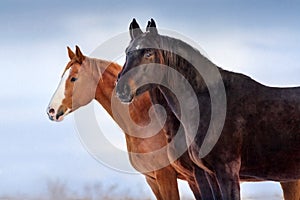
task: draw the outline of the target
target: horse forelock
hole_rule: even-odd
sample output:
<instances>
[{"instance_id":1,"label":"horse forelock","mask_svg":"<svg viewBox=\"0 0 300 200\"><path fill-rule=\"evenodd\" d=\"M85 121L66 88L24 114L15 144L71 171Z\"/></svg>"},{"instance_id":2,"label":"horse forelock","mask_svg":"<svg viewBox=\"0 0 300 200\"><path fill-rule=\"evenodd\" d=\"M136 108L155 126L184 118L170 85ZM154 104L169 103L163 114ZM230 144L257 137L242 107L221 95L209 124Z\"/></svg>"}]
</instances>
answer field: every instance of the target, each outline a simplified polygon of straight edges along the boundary
<instances>
[{"instance_id":1,"label":"horse forelock","mask_svg":"<svg viewBox=\"0 0 300 200\"><path fill-rule=\"evenodd\" d=\"M73 59L70 61L69 62L66 66L61 76L62 78L65 74L67 70L68 71L75 63L77 63L76 59Z\"/></svg>"},{"instance_id":2,"label":"horse forelock","mask_svg":"<svg viewBox=\"0 0 300 200\"><path fill-rule=\"evenodd\" d=\"M159 47L159 37L156 37L160 35L153 35L152 33L146 32L133 39L126 49L126 53L138 50L149 49L153 48L158 49Z\"/></svg>"},{"instance_id":3,"label":"horse forelock","mask_svg":"<svg viewBox=\"0 0 300 200\"><path fill-rule=\"evenodd\" d=\"M86 58L84 55L83 60L76 56L71 60L69 61L64 70L61 77L63 77L67 70L71 68L73 65L77 63L77 64L82 65L85 60L87 60L87 56Z\"/></svg>"}]
</instances>

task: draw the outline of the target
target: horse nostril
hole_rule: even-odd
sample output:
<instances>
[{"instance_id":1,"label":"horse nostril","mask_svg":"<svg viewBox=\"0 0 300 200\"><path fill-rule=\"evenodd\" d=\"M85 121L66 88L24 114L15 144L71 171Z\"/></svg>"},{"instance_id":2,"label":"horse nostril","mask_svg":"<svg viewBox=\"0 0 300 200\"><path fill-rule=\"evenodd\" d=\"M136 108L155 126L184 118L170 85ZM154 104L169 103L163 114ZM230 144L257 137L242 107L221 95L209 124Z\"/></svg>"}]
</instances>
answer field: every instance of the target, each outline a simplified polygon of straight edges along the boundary
<instances>
[{"instance_id":1,"label":"horse nostril","mask_svg":"<svg viewBox=\"0 0 300 200\"><path fill-rule=\"evenodd\" d=\"M55 112L56 111L52 108L51 109L50 108L48 112L50 113L48 114L54 114Z\"/></svg>"}]
</instances>

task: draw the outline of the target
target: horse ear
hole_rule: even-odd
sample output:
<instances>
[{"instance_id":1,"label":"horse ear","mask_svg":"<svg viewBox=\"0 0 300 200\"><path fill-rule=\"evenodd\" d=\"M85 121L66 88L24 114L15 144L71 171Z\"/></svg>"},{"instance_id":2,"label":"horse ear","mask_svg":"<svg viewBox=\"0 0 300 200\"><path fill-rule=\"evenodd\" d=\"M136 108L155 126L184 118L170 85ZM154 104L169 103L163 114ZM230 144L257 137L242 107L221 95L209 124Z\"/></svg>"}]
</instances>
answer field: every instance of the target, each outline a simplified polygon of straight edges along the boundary
<instances>
[{"instance_id":1,"label":"horse ear","mask_svg":"<svg viewBox=\"0 0 300 200\"><path fill-rule=\"evenodd\" d=\"M74 52L68 47L67 46L68 54L69 58L72 60L75 56Z\"/></svg>"},{"instance_id":2,"label":"horse ear","mask_svg":"<svg viewBox=\"0 0 300 200\"><path fill-rule=\"evenodd\" d=\"M149 31L149 26L150 28L151 23L152 22L148 21L146 29L146 31Z\"/></svg>"},{"instance_id":3,"label":"horse ear","mask_svg":"<svg viewBox=\"0 0 300 200\"><path fill-rule=\"evenodd\" d=\"M158 31L157 30L155 21L154 21L152 17L150 23L148 21L148 25L147 28L149 32L156 34L158 34Z\"/></svg>"},{"instance_id":4,"label":"horse ear","mask_svg":"<svg viewBox=\"0 0 300 200\"><path fill-rule=\"evenodd\" d=\"M134 39L139 35L143 33L138 24L139 23L137 23L135 18L133 18L133 20L130 25L129 28L130 35L131 39Z\"/></svg>"},{"instance_id":5,"label":"horse ear","mask_svg":"<svg viewBox=\"0 0 300 200\"><path fill-rule=\"evenodd\" d=\"M76 56L78 59L80 63L82 63L85 57L82 53L79 47L76 45Z\"/></svg>"}]
</instances>

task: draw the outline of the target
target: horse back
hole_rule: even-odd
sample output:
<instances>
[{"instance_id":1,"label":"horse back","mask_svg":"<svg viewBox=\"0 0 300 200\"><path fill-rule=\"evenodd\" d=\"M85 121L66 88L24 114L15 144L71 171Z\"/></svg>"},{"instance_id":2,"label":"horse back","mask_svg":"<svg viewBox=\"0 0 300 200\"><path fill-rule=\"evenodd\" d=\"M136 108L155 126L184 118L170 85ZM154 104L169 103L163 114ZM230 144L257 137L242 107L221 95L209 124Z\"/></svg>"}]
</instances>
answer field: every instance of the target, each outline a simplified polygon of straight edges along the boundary
<instances>
[{"instance_id":1,"label":"horse back","mask_svg":"<svg viewBox=\"0 0 300 200\"><path fill-rule=\"evenodd\" d=\"M277 88L264 86L256 82L249 78L242 77L238 84L234 81L227 85L226 89L228 106L227 111L227 115L224 129L225 134L238 134L241 138L241 156L242 160L241 169L241 174L248 176L254 176L260 178L266 178L272 180L280 180L300 177L300 87L288 88ZM229 133L231 131L236 133ZM227 127L230 127L230 131Z\"/></svg>"}]
</instances>

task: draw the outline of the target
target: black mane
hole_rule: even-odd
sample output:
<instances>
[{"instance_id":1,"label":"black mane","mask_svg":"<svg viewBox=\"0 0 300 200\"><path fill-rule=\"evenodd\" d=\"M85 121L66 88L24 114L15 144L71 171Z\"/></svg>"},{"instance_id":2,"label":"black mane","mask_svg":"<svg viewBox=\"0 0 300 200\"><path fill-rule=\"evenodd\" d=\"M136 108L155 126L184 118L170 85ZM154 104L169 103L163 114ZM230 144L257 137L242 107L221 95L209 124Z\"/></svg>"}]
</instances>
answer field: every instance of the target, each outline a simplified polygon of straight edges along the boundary
<instances>
[{"instance_id":1,"label":"black mane","mask_svg":"<svg viewBox=\"0 0 300 200\"><path fill-rule=\"evenodd\" d=\"M212 83L203 80L202 73L200 72L206 72L206 74L214 73L217 68L223 80L217 80L219 81L223 81L225 88L233 82L243 82L255 84L262 85L248 76L243 74L229 71L225 70L220 67L216 65L205 56L197 49L191 46L182 40L158 34L157 36L159 40L156 38L159 43L159 47L158 51L161 51L162 59L164 64L174 69L184 76L190 83L194 89L202 90L202 91L207 89L206 84L214 84L216 80L208 80ZM171 76L168 80L172 80ZM214 78L214 75L210 76Z\"/></svg>"},{"instance_id":2,"label":"black mane","mask_svg":"<svg viewBox=\"0 0 300 200\"><path fill-rule=\"evenodd\" d=\"M202 72L210 72L213 68L223 72L224 70L214 64L206 57L197 50L188 44L181 40L166 36L161 35L157 35L159 38L159 47L158 51L161 51L162 59L162 64L169 66L177 71L186 78L195 89L199 89L201 88L206 90L206 84L202 77ZM170 81L174 81L173 77L168 77Z\"/></svg>"}]
</instances>

